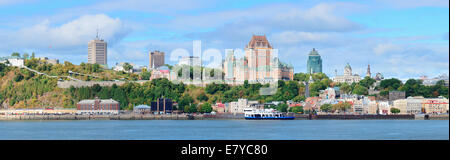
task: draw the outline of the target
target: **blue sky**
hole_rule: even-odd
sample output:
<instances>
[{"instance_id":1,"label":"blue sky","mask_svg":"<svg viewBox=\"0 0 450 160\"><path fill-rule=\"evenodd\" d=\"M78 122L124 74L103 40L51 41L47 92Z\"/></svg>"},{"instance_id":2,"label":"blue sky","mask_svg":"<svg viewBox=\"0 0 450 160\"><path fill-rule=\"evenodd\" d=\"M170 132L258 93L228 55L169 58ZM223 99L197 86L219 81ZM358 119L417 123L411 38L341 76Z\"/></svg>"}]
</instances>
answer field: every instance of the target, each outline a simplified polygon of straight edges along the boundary
<instances>
[{"instance_id":1,"label":"blue sky","mask_svg":"<svg viewBox=\"0 0 450 160\"><path fill-rule=\"evenodd\" d=\"M231 0L227 1L211 0L170 0L158 1L136 0L116 0L104 1L84 0L68 1L46 0L0 0L0 56L6 56L13 52L28 53L34 52L39 56L44 56L78 64L87 61L87 42L95 37L96 29L100 28L100 34L108 43L109 67L118 62L131 62L141 65L148 65L148 51L159 50L166 52L166 60L169 60L169 54L176 49L183 48L192 53L192 40L202 40L202 51L213 48L222 52L226 49L243 49L253 34L265 34L274 47L279 50L279 56L282 61L292 64L295 72L306 72L306 56L312 48L316 48L323 59L323 71L331 77L336 69L341 75L346 62L350 63L355 73L365 75L367 64L371 64L372 73L380 72L386 77L395 77L403 79L414 78L424 75L432 77L443 74L449 74L449 37L449 3L444 0L398 0L394 1L382 0L353 1L315 0L302 1L294 0L251 0L245 1ZM177 62L169 61L166 63L173 64Z\"/></svg>"}]
</instances>

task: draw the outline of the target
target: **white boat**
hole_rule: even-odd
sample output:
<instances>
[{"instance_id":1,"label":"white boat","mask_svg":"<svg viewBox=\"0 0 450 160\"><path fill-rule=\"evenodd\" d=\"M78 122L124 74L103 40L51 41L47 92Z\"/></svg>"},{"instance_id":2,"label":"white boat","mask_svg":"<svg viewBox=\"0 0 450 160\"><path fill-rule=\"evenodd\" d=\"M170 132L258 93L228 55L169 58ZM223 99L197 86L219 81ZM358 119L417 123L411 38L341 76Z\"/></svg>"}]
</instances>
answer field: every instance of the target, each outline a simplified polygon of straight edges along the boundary
<instances>
[{"instance_id":1,"label":"white boat","mask_svg":"<svg viewBox=\"0 0 450 160\"><path fill-rule=\"evenodd\" d=\"M250 108L246 108L244 109L245 119L252 120L291 120L296 118L294 117L288 117L283 114L275 109L258 109Z\"/></svg>"}]
</instances>

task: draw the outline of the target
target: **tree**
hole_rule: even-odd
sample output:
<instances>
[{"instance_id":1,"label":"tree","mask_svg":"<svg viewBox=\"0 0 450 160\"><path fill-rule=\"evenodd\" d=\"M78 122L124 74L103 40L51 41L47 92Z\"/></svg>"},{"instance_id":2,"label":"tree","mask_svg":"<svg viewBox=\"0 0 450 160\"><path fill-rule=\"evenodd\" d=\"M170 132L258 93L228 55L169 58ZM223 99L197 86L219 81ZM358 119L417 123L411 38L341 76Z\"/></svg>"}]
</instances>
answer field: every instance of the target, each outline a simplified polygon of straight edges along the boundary
<instances>
[{"instance_id":1,"label":"tree","mask_svg":"<svg viewBox=\"0 0 450 160\"><path fill-rule=\"evenodd\" d=\"M352 107L352 104L348 102L339 102L339 103L332 105L332 110L336 111L337 110L344 112L345 112Z\"/></svg>"},{"instance_id":2,"label":"tree","mask_svg":"<svg viewBox=\"0 0 450 160\"><path fill-rule=\"evenodd\" d=\"M366 76L363 80L359 81L359 84L364 87L368 89L376 82L376 80L370 77Z\"/></svg>"},{"instance_id":3,"label":"tree","mask_svg":"<svg viewBox=\"0 0 450 160\"><path fill-rule=\"evenodd\" d=\"M288 105L284 103L281 103L277 105L276 109L281 112L287 112L288 106Z\"/></svg>"},{"instance_id":4,"label":"tree","mask_svg":"<svg viewBox=\"0 0 450 160\"><path fill-rule=\"evenodd\" d=\"M365 87L359 84L357 84L354 88L352 92L353 94L362 95L367 95L368 93L368 89Z\"/></svg>"},{"instance_id":5,"label":"tree","mask_svg":"<svg viewBox=\"0 0 450 160\"><path fill-rule=\"evenodd\" d=\"M189 108L189 113L194 113L198 112L197 109L197 105L195 104L191 104Z\"/></svg>"},{"instance_id":6,"label":"tree","mask_svg":"<svg viewBox=\"0 0 450 160\"><path fill-rule=\"evenodd\" d=\"M129 72L132 68L133 70L133 66L128 63L124 63L123 66L124 70L127 72Z\"/></svg>"},{"instance_id":7,"label":"tree","mask_svg":"<svg viewBox=\"0 0 450 160\"><path fill-rule=\"evenodd\" d=\"M400 109L396 108L392 108L390 109L391 113L396 114L400 113Z\"/></svg>"},{"instance_id":8,"label":"tree","mask_svg":"<svg viewBox=\"0 0 450 160\"><path fill-rule=\"evenodd\" d=\"M15 76L14 79L15 82L19 82L24 79L24 76L21 74L19 74Z\"/></svg>"},{"instance_id":9,"label":"tree","mask_svg":"<svg viewBox=\"0 0 450 160\"><path fill-rule=\"evenodd\" d=\"M381 81L380 84L381 89L387 89L389 91L397 90L401 85L402 87L402 82L400 80L393 78L389 79L386 79Z\"/></svg>"},{"instance_id":10,"label":"tree","mask_svg":"<svg viewBox=\"0 0 450 160\"><path fill-rule=\"evenodd\" d=\"M303 73L295 73L294 76L294 80L297 81L304 82L309 80L309 74Z\"/></svg>"},{"instance_id":11,"label":"tree","mask_svg":"<svg viewBox=\"0 0 450 160\"><path fill-rule=\"evenodd\" d=\"M297 96L293 98L295 99L291 99L295 102L298 102L305 101L306 98L304 97L306 96L300 95Z\"/></svg>"},{"instance_id":12,"label":"tree","mask_svg":"<svg viewBox=\"0 0 450 160\"><path fill-rule=\"evenodd\" d=\"M20 57L20 53L16 52L15 52L11 54L11 56L16 57Z\"/></svg>"},{"instance_id":13,"label":"tree","mask_svg":"<svg viewBox=\"0 0 450 160\"><path fill-rule=\"evenodd\" d=\"M351 92L352 90L351 86L350 85L346 83L342 83L340 86L340 91L342 91L342 93L347 94Z\"/></svg>"},{"instance_id":14,"label":"tree","mask_svg":"<svg viewBox=\"0 0 450 160\"><path fill-rule=\"evenodd\" d=\"M29 55L28 53L25 53L22 55L24 59L28 59Z\"/></svg>"},{"instance_id":15,"label":"tree","mask_svg":"<svg viewBox=\"0 0 450 160\"><path fill-rule=\"evenodd\" d=\"M212 107L210 103L205 103L201 105L201 108L200 112L204 113L208 113L212 112Z\"/></svg>"},{"instance_id":16,"label":"tree","mask_svg":"<svg viewBox=\"0 0 450 160\"><path fill-rule=\"evenodd\" d=\"M295 106L297 107L292 107L290 108L290 112L297 113L303 113L304 112L303 107L304 106Z\"/></svg>"},{"instance_id":17,"label":"tree","mask_svg":"<svg viewBox=\"0 0 450 160\"><path fill-rule=\"evenodd\" d=\"M151 74L151 73L147 71L143 71L141 74L141 79L144 80L150 80Z\"/></svg>"},{"instance_id":18,"label":"tree","mask_svg":"<svg viewBox=\"0 0 450 160\"><path fill-rule=\"evenodd\" d=\"M202 101L208 101L208 98L205 93L202 92L197 98L197 100Z\"/></svg>"},{"instance_id":19,"label":"tree","mask_svg":"<svg viewBox=\"0 0 450 160\"><path fill-rule=\"evenodd\" d=\"M324 104L320 107L321 111L326 112L328 112L332 110L332 105L330 104Z\"/></svg>"}]
</instances>

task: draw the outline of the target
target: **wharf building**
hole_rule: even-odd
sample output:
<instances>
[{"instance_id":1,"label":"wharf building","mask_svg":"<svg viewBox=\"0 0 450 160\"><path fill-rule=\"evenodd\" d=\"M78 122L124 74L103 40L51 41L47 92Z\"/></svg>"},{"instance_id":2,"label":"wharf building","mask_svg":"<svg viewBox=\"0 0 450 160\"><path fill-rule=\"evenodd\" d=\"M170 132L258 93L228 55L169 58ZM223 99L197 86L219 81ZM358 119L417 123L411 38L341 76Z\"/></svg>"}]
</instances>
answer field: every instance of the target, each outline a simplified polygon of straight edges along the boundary
<instances>
[{"instance_id":1,"label":"wharf building","mask_svg":"<svg viewBox=\"0 0 450 160\"><path fill-rule=\"evenodd\" d=\"M157 102L151 102L151 111L156 114L163 114L172 113L173 111L173 104L172 99L163 98L159 98L155 101Z\"/></svg>"},{"instance_id":2,"label":"wharf building","mask_svg":"<svg viewBox=\"0 0 450 160\"><path fill-rule=\"evenodd\" d=\"M313 50L309 53L307 63L307 73L311 74L318 73L322 73L322 61L321 57L315 48L313 48Z\"/></svg>"},{"instance_id":3,"label":"wharf building","mask_svg":"<svg viewBox=\"0 0 450 160\"><path fill-rule=\"evenodd\" d=\"M91 100L83 100L77 103L77 114L119 114L120 108L120 103L112 99L99 99L97 96L95 99Z\"/></svg>"},{"instance_id":4,"label":"wharf building","mask_svg":"<svg viewBox=\"0 0 450 160\"><path fill-rule=\"evenodd\" d=\"M164 65L165 63L165 53L163 52L158 51L154 51L149 53L149 69L155 69L160 67Z\"/></svg>"},{"instance_id":5,"label":"wharf building","mask_svg":"<svg viewBox=\"0 0 450 160\"><path fill-rule=\"evenodd\" d=\"M97 37L93 40L91 40L88 44L88 63L93 64L98 64L102 65L107 66L107 44L103 39L99 39L98 35L97 33Z\"/></svg>"},{"instance_id":6,"label":"wharf building","mask_svg":"<svg viewBox=\"0 0 450 160\"><path fill-rule=\"evenodd\" d=\"M246 79L250 83L260 83L264 84L277 82L279 80L292 80L294 73L292 66L281 62L280 61L277 55L277 50L273 49L272 45L270 44L265 35L261 36L253 35L249 43L245 48L245 56L239 59L234 56L234 50L227 50L225 60L223 66L223 70L225 74L225 82L229 84L243 84Z\"/></svg>"}]
</instances>

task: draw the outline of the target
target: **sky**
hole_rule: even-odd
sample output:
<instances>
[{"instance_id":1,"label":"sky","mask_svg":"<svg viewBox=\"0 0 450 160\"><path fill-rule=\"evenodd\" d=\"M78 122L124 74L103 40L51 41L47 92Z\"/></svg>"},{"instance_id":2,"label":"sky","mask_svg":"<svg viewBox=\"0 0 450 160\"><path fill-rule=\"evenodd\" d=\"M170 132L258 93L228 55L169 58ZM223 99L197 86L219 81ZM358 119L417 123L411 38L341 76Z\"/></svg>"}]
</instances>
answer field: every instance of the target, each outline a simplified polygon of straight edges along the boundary
<instances>
[{"instance_id":1,"label":"sky","mask_svg":"<svg viewBox=\"0 0 450 160\"><path fill-rule=\"evenodd\" d=\"M224 56L225 49L239 49L243 50L253 35L266 35L272 46L278 50L278 55L281 61L293 65L295 73L306 72L307 55L314 48L320 53L323 63L323 72L333 78L336 72L342 75L346 63L350 64L355 74L365 75L369 63L373 74L380 72L387 78L395 77L403 80L424 75L431 77L449 73L449 2L445 0L367 0L363 1L349 0L281 0L277 1L273 0L166 0L162 1L134 0L0 0L0 56L9 56L12 52L29 53L35 52L37 57L48 57L79 64L87 61L87 43L95 37L98 28L100 37L108 42L108 65L111 67L120 62L129 62L141 65L148 65L148 51L159 50L166 53L166 63L171 64L178 63L170 60L170 53L182 48L193 54L193 40L200 40L203 53L216 49Z\"/></svg>"}]
</instances>

